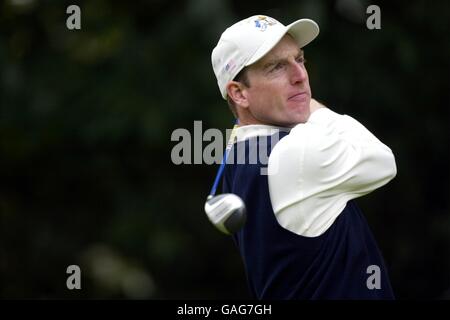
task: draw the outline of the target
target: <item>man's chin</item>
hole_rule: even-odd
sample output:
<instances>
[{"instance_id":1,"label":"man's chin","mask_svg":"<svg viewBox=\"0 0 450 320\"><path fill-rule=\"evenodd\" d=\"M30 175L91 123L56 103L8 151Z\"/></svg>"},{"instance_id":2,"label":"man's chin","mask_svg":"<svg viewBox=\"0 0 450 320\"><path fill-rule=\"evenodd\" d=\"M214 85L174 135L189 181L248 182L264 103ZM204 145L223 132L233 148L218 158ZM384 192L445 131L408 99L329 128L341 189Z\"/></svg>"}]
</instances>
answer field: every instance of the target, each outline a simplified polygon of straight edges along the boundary
<instances>
[{"instance_id":1,"label":"man's chin","mask_svg":"<svg viewBox=\"0 0 450 320\"><path fill-rule=\"evenodd\" d=\"M300 123L305 123L308 119L310 115L310 111L309 100L308 102L296 107L295 110L291 110L288 121L293 124L293 126Z\"/></svg>"},{"instance_id":2,"label":"man's chin","mask_svg":"<svg viewBox=\"0 0 450 320\"><path fill-rule=\"evenodd\" d=\"M306 123L308 121L310 114L308 111L307 113L305 113L293 115L287 119L284 126L287 127L291 127L291 128L297 125L302 123Z\"/></svg>"},{"instance_id":3,"label":"man's chin","mask_svg":"<svg viewBox=\"0 0 450 320\"><path fill-rule=\"evenodd\" d=\"M304 98L300 100L288 101L287 106L288 110L289 110L292 112L305 112L305 110L309 110L310 105L310 101L311 101L310 97L305 95L305 97Z\"/></svg>"}]
</instances>

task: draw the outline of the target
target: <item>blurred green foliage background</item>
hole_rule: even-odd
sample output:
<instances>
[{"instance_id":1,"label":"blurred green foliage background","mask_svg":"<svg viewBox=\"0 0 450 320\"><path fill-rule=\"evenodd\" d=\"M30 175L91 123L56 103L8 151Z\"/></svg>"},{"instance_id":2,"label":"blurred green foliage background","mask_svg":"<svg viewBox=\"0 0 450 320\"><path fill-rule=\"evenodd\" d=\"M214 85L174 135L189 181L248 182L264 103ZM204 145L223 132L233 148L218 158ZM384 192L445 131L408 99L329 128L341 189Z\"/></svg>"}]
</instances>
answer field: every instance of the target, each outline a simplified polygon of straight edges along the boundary
<instances>
[{"instance_id":1,"label":"blurred green foliage background","mask_svg":"<svg viewBox=\"0 0 450 320\"><path fill-rule=\"evenodd\" d=\"M354 116L394 150L399 174L389 185L358 201L368 219L385 257L397 298L450 299L450 217L449 206L450 6L448 1L396 1L372 3L365 0L241 1L234 0L138 1L64 1L8 0L0 2L0 298L176 299L248 298L243 267L233 242L213 228L202 210L218 165L174 165L171 160L171 133L179 127L193 132L194 120L203 120L203 129L218 128L223 131L232 126L233 118L219 92L210 62L210 54L224 29L238 20L254 14L267 14L287 24L298 18L309 17L318 22L322 33L305 50L313 95L334 110ZM66 268L74 263L82 269L82 290L66 289ZM381 7L381 30L367 30L365 8L371 3ZM81 7L81 30L68 30L66 7L75 3Z\"/></svg>"}]
</instances>

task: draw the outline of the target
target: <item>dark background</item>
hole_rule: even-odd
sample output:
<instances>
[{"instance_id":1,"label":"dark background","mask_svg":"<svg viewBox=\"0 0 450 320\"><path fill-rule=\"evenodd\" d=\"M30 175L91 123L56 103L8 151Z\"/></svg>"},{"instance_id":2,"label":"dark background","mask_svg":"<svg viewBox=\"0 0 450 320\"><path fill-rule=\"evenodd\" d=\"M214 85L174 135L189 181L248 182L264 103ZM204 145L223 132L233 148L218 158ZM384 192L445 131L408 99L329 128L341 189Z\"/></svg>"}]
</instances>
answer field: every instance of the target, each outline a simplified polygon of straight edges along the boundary
<instances>
[{"instance_id":1,"label":"dark background","mask_svg":"<svg viewBox=\"0 0 450 320\"><path fill-rule=\"evenodd\" d=\"M203 206L218 165L174 165L171 160L172 132L179 127L193 132L194 120L203 120L203 129L218 128L223 131L232 126L233 118L220 95L211 66L210 55L223 30L234 22L254 14L267 14L286 24L303 17L315 19L321 28L320 36L305 49L313 95L337 112L349 114L359 120L394 151L398 168L397 178L385 187L359 200L386 260L395 292L399 299L450 299L449 138L450 6L448 1L402 1L379 3L354 0L326 1L253 1L201 0L179 1L60 1L8 0L0 4L0 298L33 298L204 299L248 297L242 263L231 239L215 230L204 215ZM74 263L82 269L82 290L66 289L66 268ZM370 3L381 7L381 30L367 30L365 10ZM81 8L81 30L66 29L66 7L77 3Z\"/></svg>"}]
</instances>

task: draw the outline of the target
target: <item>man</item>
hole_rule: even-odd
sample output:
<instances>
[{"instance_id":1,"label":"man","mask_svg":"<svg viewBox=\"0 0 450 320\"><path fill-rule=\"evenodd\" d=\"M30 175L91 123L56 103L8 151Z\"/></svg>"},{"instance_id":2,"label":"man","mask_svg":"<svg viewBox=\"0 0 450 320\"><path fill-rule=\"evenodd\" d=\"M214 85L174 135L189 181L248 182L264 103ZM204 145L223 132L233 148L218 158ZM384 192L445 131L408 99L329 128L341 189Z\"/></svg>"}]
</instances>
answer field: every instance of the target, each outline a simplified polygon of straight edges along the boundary
<instances>
[{"instance_id":1,"label":"man","mask_svg":"<svg viewBox=\"0 0 450 320\"><path fill-rule=\"evenodd\" d=\"M302 48L318 36L319 28L313 20L301 19L287 26L267 16L253 16L237 23L225 30L212 54L212 64L222 96L228 103L240 124L234 149L245 149L245 161L237 161L236 152L226 167L222 191L236 194L242 198L247 208L247 220L245 226L233 236L242 257L250 290L254 297L260 299L390 299L394 298L384 261L365 219L353 199L364 195L388 183L396 174L395 160L391 150L382 143L361 124L349 116L337 114L311 98L311 92ZM250 159L254 147L265 149L269 155L267 176L261 169L265 166L260 155L256 163Z\"/></svg>"}]
</instances>

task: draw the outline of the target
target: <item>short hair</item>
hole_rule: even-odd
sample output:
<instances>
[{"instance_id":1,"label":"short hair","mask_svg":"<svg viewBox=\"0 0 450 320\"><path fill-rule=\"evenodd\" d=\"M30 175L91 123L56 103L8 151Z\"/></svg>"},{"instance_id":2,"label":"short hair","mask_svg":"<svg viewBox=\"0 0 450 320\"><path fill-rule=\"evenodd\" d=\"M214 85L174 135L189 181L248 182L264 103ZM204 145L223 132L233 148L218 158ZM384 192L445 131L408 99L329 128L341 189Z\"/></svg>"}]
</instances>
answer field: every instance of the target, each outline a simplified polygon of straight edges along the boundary
<instances>
[{"instance_id":1,"label":"short hair","mask_svg":"<svg viewBox=\"0 0 450 320\"><path fill-rule=\"evenodd\" d=\"M247 68L244 68L239 72L233 80L234 81L243 83L246 87L250 87L250 84L247 73ZM228 105L231 111L236 119L238 118L238 115L236 105L232 98L227 94L227 99Z\"/></svg>"}]
</instances>

